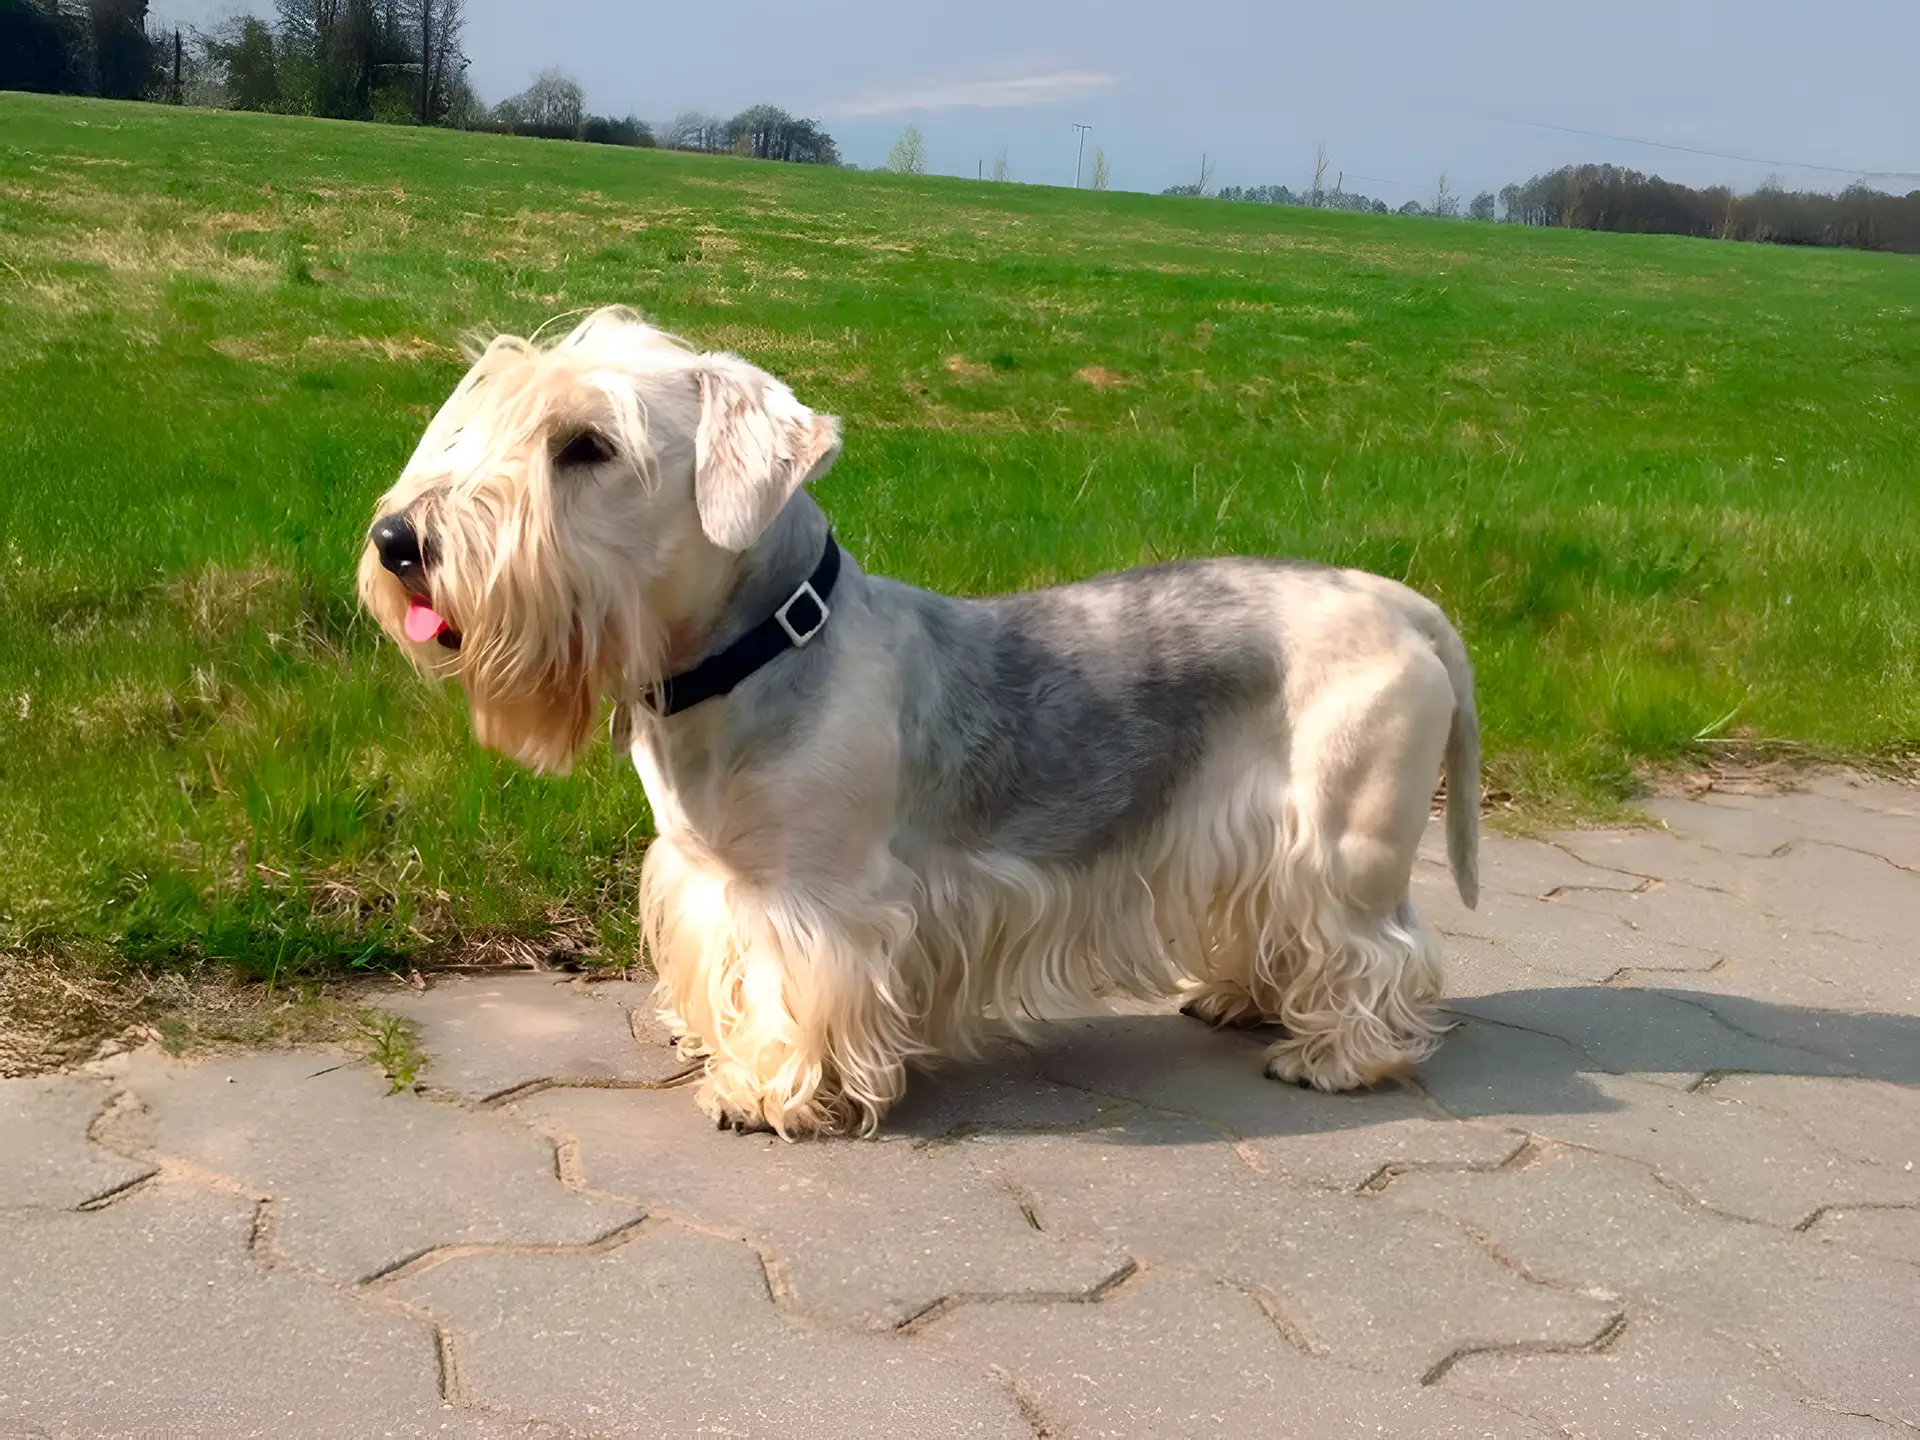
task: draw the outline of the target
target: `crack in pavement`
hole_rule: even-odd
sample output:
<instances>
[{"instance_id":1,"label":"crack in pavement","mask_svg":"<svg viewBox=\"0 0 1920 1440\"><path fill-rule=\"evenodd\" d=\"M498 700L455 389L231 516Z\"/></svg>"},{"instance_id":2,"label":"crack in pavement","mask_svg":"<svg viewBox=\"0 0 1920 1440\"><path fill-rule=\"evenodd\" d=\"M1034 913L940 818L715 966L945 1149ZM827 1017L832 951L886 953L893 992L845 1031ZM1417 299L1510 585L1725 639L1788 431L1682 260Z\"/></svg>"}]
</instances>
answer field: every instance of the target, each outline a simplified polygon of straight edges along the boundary
<instances>
[{"instance_id":1,"label":"crack in pavement","mask_svg":"<svg viewBox=\"0 0 1920 1440\"><path fill-rule=\"evenodd\" d=\"M672 1075L657 1081L604 1078L573 1079L546 1077L520 1082L474 1100L455 1092L431 1088L424 1092L431 1098L440 1099L476 1111L499 1109L550 1090L569 1090L660 1091L684 1087L699 1078L704 1062L696 1060Z\"/></svg>"},{"instance_id":2,"label":"crack in pavement","mask_svg":"<svg viewBox=\"0 0 1920 1440\"><path fill-rule=\"evenodd\" d=\"M1750 1350L1761 1358L1761 1362L1785 1380L1800 1402L1822 1412L1867 1420L1901 1433L1920 1433L1920 1426L1897 1415L1892 1416L1866 1411L1849 1410L1830 1399L1799 1374L1777 1347L1763 1341L1726 1334L1715 1327L1709 1327L1724 1339Z\"/></svg>"},{"instance_id":3,"label":"crack in pavement","mask_svg":"<svg viewBox=\"0 0 1920 1440\"><path fill-rule=\"evenodd\" d=\"M1043 1234L1048 1233L1040 1218L1037 1198L1032 1191L1009 1176L1000 1176L1002 1181L1028 1224L1035 1232Z\"/></svg>"},{"instance_id":4,"label":"crack in pavement","mask_svg":"<svg viewBox=\"0 0 1920 1440\"><path fill-rule=\"evenodd\" d=\"M1594 1336L1582 1342L1530 1341L1470 1344L1459 1347L1435 1363L1418 1381L1422 1387L1436 1385L1459 1362L1476 1355L1600 1354L1613 1346L1625 1332L1628 1324L1628 1313L1622 1309L1609 1317Z\"/></svg>"},{"instance_id":5,"label":"crack in pavement","mask_svg":"<svg viewBox=\"0 0 1920 1440\"><path fill-rule=\"evenodd\" d=\"M988 1377L1005 1388L1012 1399L1023 1421L1028 1427L1034 1440L1053 1440L1060 1432L1046 1417L1037 1400L1014 1373L998 1365L987 1365L986 1370Z\"/></svg>"},{"instance_id":6,"label":"crack in pavement","mask_svg":"<svg viewBox=\"0 0 1920 1440\"><path fill-rule=\"evenodd\" d=\"M1622 966L1597 983L1604 987L1626 989L1641 989L1650 988L1636 984L1630 977L1643 974L1660 975L1706 976L1717 974L1736 963L1736 957L1723 954L1705 969L1666 966L1634 965Z\"/></svg>"},{"instance_id":7,"label":"crack in pavement","mask_svg":"<svg viewBox=\"0 0 1920 1440\"><path fill-rule=\"evenodd\" d=\"M1500 1126L1513 1136L1514 1148L1504 1156L1492 1162L1458 1161L1390 1161L1383 1164L1370 1176L1358 1184L1350 1193L1371 1195L1385 1192L1393 1181L1406 1174L1419 1173L1495 1173L1525 1166L1515 1162L1539 1149L1538 1143L1530 1134ZM1458 1124L1469 1123L1456 1120Z\"/></svg>"},{"instance_id":8,"label":"crack in pavement","mask_svg":"<svg viewBox=\"0 0 1920 1440\"><path fill-rule=\"evenodd\" d=\"M1807 1233L1830 1215L1864 1211L1885 1212L1920 1211L1920 1202L1897 1202L1843 1201L1820 1205L1792 1227L1795 1232ZM1920 1264L1920 1259L1906 1262Z\"/></svg>"},{"instance_id":9,"label":"crack in pavement","mask_svg":"<svg viewBox=\"0 0 1920 1440\"><path fill-rule=\"evenodd\" d=\"M1802 1054L1828 1065L1842 1065L1831 1057L1790 1040L1764 1035L1746 1028L1720 1014L1710 1001L1664 989L1648 989L1646 993L1695 1008L1732 1033L1758 1043ZM1866 1078L1854 1070L1840 1070L1819 1078Z\"/></svg>"},{"instance_id":10,"label":"crack in pavement","mask_svg":"<svg viewBox=\"0 0 1920 1440\"><path fill-rule=\"evenodd\" d=\"M430 1246L367 1275L354 1284L361 1290L376 1293L453 1261L484 1256L600 1256L631 1242L653 1225L663 1224L663 1218L651 1212L624 1223L587 1242L565 1244L514 1242L456 1242Z\"/></svg>"},{"instance_id":11,"label":"crack in pavement","mask_svg":"<svg viewBox=\"0 0 1920 1440\"><path fill-rule=\"evenodd\" d=\"M1579 1044L1563 1035L1507 1020L1498 1019L1469 1010L1455 1010L1450 1003L1440 1006L1442 1013L1456 1016L1460 1021L1486 1024L1555 1041L1572 1051L1593 1072L1626 1079L1626 1073L1603 1065ZM1468 1002L1479 997L1461 997Z\"/></svg>"},{"instance_id":12,"label":"crack in pavement","mask_svg":"<svg viewBox=\"0 0 1920 1440\"><path fill-rule=\"evenodd\" d=\"M1104 1299L1141 1272L1140 1262L1128 1255L1111 1273L1083 1291L951 1292L941 1296L896 1323L891 1329L894 1334L916 1334L945 1316L966 1306L990 1304L1094 1304Z\"/></svg>"},{"instance_id":13,"label":"crack in pavement","mask_svg":"<svg viewBox=\"0 0 1920 1440\"><path fill-rule=\"evenodd\" d=\"M1134 1100L1115 1098L1091 1116L1077 1121L1027 1123L986 1121L962 1121L937 1135L913 1139L910 1147L919 1153L955 1146L979 1138L1064 1135L1095 1133L1110 1126L1112 1121L1129 1110L1150 1108ZM1060 1083L1036 1072L1035 1078L1051 1083ZM1095 1091L1081 1091L1102 1099L1110 1098Z\"/></svg>"}]
</instances>

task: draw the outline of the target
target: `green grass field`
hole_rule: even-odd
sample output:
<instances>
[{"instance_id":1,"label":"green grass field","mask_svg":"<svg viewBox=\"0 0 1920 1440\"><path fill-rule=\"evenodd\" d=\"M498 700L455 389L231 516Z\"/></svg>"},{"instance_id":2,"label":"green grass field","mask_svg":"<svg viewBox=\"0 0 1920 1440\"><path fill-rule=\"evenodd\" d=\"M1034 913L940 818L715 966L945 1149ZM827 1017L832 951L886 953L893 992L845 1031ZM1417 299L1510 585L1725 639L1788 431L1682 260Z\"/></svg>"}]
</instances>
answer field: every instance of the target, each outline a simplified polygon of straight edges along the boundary
<instances>
[{"instance_id":1,"label":"green grass field","mask_svg":"<svg viewBox=\"0 0 1920 1440\"><path fill-rule=\"evenodd\" d=\"M457 696L423 687L353 609L351 572L371 507L460 370L458 338L476 327L523 330L571 309L623 300L704 345L737 349L846 421L846 455L819 495L868 568L962 593L1035 585L1159 558L1250 551L1359 565L1405 579L1449 607L1477 657L1492 788L1537 818L1607 814L1632 793L1635 775L1746 737L1851 758L1909 755L1920 740L1920 264L1909 258L1507 228L830 171L472 135L0 95L0 951L95 953L162 967L214 958L277 982L568 929L615 959L632 955L632 883L649 828L639 781L600 746L569 780L536 779L475 749Z\"/></svg>"}]
</instances>

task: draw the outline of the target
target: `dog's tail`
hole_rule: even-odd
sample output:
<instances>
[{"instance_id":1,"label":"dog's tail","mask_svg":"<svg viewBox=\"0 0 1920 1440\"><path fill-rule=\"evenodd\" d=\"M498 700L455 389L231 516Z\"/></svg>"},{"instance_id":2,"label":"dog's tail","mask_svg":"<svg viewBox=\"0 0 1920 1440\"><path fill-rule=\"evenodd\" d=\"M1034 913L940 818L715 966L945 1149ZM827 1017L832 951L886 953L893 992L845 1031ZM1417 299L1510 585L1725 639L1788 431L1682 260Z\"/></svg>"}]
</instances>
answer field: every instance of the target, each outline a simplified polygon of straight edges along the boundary
<instances>
[{"instance_id":1,"label":"dog's tail","mask_svg":"<svg viewBox=\"0 0 1920 1440\"><path fill-rule=\"evenodd\" d=\"M1478 868L1479 815L1481 797L1480 746L1472 666L1461 638L1449 622L1442 619L1433 637L1437 655L1447 670L1456 701L1444 755L1446 791L1445 820L1449 864L1461 899L1470 910L1477 905L1479 891Z\"/></svg>"}]
</instances>

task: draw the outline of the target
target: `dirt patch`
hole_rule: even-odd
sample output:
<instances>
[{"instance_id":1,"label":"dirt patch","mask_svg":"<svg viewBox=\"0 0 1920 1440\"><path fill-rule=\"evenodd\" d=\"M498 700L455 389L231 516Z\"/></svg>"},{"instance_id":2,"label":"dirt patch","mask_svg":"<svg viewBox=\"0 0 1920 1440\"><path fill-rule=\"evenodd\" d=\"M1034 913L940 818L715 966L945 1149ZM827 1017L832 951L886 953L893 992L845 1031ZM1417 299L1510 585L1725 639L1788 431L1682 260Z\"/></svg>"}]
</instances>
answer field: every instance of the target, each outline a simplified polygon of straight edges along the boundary
<instances>
[{"instance_id":1,"label":"dirt patch","mask_svg":"<svg viewBox=\"0 0 1920 1440\"><path fill-rule=\"evenodd\" d=\"M971 360L960 354L952 354L945 357L944 366L949 373L961 379L976 380L987 377L990 373L990 369L987 365Z\"/></svg>"},{"instance_id":2,"label":"dirt patch","mask_svg":"<svg viewBox=\"0 0 1920 1440\"><path fill-rule=\"evenodd\" d=\"M243 981L217 967L159 975L117 971L46 951L26 950L0 953L0 1077L12 1078L60 1069L137 1044L158 1041L180 1054L234 1045L282 1044L345 1039L354 1034L360 987L340 986L294 994Z\"/></svg>"},{"instance_id":3,"label":"dirt patch","mask_svg":"<svg viewBox=\"0 0 1920 1440\"><path fill-rule=\"evenodd\" d=\"M1096 365L1088 365L1076 371L1074 375L1075 379L1099 389L1112 389L1124 387L1131 383L1128 378L1102 366Z\"/></svg>"},{"instance_id":4,"label":"dirt patch","mask_svg":"<svg viewBox=\"0 0 1920 1440\"><path fill-rule=\"evenodd\" d=\"M1669 797L1697 798L1709 794L1772 796L1794 793L1805 789L1808 781L1823 774L1851 773L1913 785L1920 784L1920 758L1893 756L1859 763L1851 768L1833 766L1792 743L1737 739L1722 743L1718 753L1695 765L1646 773L1642 779L1653 794Z\"/></svg>"}]
</instances>

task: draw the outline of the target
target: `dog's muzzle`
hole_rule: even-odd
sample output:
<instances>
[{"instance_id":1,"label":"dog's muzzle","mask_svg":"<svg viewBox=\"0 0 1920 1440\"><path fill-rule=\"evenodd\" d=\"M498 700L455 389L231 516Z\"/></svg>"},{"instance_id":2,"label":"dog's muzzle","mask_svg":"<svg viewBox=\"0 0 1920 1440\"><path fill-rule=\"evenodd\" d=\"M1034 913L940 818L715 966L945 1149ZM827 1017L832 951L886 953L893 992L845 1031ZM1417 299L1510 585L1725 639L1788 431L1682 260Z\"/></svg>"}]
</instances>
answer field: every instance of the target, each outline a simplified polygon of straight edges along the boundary
<instances>
[{"instance_id":1,"label":"dog's muzzle","mask_svg":"<svg viewBox=\"0 0 1920 1440\"><path fill-rule=\"evenodd\" d=\"M405 514L393 514L376 521L370 533L370 540L382 565L406 588L410 600L404 628L409 639L419 644L434 639L445 648L458 650L461 643L461 634L436 612L429 597L428 561L430 557L412 521Z\"/></svg>"}]
</instances>

